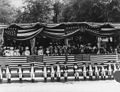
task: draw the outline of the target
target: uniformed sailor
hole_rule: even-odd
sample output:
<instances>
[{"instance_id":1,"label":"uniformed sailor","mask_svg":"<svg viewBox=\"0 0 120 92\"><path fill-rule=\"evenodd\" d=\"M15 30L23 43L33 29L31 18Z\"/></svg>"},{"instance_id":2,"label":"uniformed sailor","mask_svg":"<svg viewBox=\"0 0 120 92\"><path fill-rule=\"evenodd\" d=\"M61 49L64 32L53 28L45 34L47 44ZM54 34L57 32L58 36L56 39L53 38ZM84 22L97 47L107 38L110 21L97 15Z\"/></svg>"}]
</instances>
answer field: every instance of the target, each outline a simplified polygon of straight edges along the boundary
<instances>
[{"instance_id":1,"label":"uniformed sailor","mask_svg":"<svg viewBox=\"0 0 120 92\"><path fill-rule=\"evenodd\" d=\"M43 55L43 50L42 46L40 46L38 51L38 55Z\"/></svg>"},{"instance_id":2,"label":"uniformed sailor","mask_svg":"<svg viewBox=\"0 0 120 92\"><path fill-rule=\"evenodd\" d=\"M90 63L89 68L89 78L92 79L93 78L93 74L92 65Z\"/></svg>"},{"instance_id":3,"label":"uniformed sailor","mask_svg":"<svg viewBox=\"0 0 120 92\"><path fill-rule=\"evenodd\" d=\"M55 72L53 64L51 64L51 80L53 81L55 77Z\"/></svg>"},{"instance_id":4,"label":"uniformed sailor","mask_svg":"<svg viewBox=\"0 0 120 92\"><path fill-rule=\"evenodd\" d=\"M108 67L108 78L111 78L112 76L112 71L111 64L109 64Z\"/></svg>"},{"instance_id":5,"label":"uniformed sailor","mask_svg":"<svg viewBox=\"0 0 120 92\"><path fill-rule=\"evenodd\" d=\"M59 63L57 63L56 66L57 70L56 71L57 80L60 81L61 76L61 72Z\"/></svg>"},{"instance_id":6,"label":"uniformed sailor","mask_svg":"<svg viewBox=\"0 0 120 92\"><path fill-rule=\"evenodd\" d=\"M95 75L96 79L99 79L99 73L98 66L97 65L93 66L95 67Z\"/></svg>"},{"instance_id":7,"label":"uniformed sailor","mask_svg":"<svg viewBox=\"0 0 120 92\"><path fill-rule=\"evenodd\" d=\"M104 79L106 78L106 72L105 71L103 63L101 66L101 78Z\"/></svg>"},{"instance_id":8,"label":"uniformed sailor","mask_svg":"<svg viewBox=\"0 0 120 92\"><path fill-rule=\"evenodd\" d=\"M26 47L25 50L25 56L30 56L30 54L29 47Z\"/></svg>"},{"instance_id":9,"label":"uniformed sailor","mask_svg":"<svg viewBox=\"0 0 120 92\"><path fill-rule=\"evenodd\" d=\"M83 66L83 72L82 70L84 81L87 77L87 71L85 63Z\"/></svg>"},{"instance_id":10,"label":"uniformed sailor","mask_svg":"<svg viewBox=\"0 0 120 92\"><path fill-rule=\"evenodd\" d=\"M47 68L46 63L44 63L43 70L44 81L46 82L47 80Z\"/></svg>"},{"instance_id":11,"label":"uniformed sailor","mask_svg":"<svg viewBox=\"0 0 120 92\"><path fill-rule=\"evenodd\" d=\"M8 65L6 65L6 77L8 82L12 81L11 80L11 72Z\"/></svg>"},{"instance_id":12,"label":"uniformed sailor","mask_svg":"<svg viewBox=\"0 0 120 92\"><path fill-rule=\"evenodd\" d=\"M79 75L78 66L75 62L74 67L74 72L75 80L79 80Z\"/></svg>"},{"instance_id":13,"label":"uniformed sailor","mask_svg":"<svg viewBox=\"0 0 120 92\"><path fill-rule=\"evenodd\" d=\"M63 69L64 75L65 82L66 80L67 82L68 74L68 68L65 62Z\"/></svg>"},{"instance_id":14,"label":"uniformed sailor","mask_svg":"<svg viewBox=\"0 0 120 92\"><path fill-rule=\"evenodd\" d=\"M113 72L117 71L116 63L114 63L113 66Z\"/></svg>"}]
</instances>

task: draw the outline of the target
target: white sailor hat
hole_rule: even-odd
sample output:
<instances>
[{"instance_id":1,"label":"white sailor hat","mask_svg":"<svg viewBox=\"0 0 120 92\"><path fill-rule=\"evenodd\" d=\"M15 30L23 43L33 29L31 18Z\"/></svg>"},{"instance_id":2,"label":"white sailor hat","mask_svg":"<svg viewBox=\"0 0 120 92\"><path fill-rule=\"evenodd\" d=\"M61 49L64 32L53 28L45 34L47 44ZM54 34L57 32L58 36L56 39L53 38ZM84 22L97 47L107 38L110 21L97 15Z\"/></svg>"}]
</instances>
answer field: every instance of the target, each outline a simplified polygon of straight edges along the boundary
<instances>
[{"instance_id":1,"label":"white sailor hat","mask_svg":"<svg viewBox=\"0 0 120 92\"><path fill-rule=\"evenodd\" d=\"M25 47L25 49L29 49L29 47Z\"/></svg>"},{"instance_id":2,"label":"white sailor hat","mask_svg":"<svg viewBox=\"0 0 120 92\"><path fill-rule=\"evenodd\" d=\"M42 47L43 46L38 47L41 49Z\"/></svg>"},{"instance_id":3,"label":"white sailor hat","mask_svg":"<svg viewBox=\"0 0 120 92\"><path fill-rule=\"evenodd\" d=\"M3 47L3 49L6 49L6 47Z\"/></svg>"},{"instance_id":4,"label":"white sailor hat","mask_svg":"<svg viewBox=\"0 0 120 92\"><path fill-rule=\"evenodd\" d=\"M10 47L11 50L15 49L13 48L15 47Z\"/></svg>"},{"instance_id":5,"label":"white sailor hat","mask_svg":"<svg viewBox=\"0 0 120 92\"><path fill-rule=\"evenodd\" d=\"M19 49L14 50L17 51L19 51Z\"/></svg>"}]
</instances>

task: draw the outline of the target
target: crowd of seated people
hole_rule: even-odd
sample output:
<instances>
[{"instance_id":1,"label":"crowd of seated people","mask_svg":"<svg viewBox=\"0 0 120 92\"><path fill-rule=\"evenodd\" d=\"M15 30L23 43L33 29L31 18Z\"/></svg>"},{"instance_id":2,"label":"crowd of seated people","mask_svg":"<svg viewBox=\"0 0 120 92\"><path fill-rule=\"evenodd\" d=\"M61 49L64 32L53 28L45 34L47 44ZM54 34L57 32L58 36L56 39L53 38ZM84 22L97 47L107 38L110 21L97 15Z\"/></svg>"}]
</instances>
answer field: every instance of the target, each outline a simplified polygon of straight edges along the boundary
<instances>
[{"instance_id":1,"label":"crowd of seated people","mask_svg":"<svg viewBox=\"0 0 120 92\"><path fill-rule=\"evenodd\" d=\"M97 46L93 45L93 46L89 43L86 45L81 44L73 45L67 45L69 46L64 45L56 44L58 45L51 44L47 47L46 48L42 46L35 47L35 51L34 55L42 55L53 56L60 55L64 55L68 54L66 55L79 54L98 54L98 49ZM30 47L26 46L27 47L22 47L18 48L14 47L8 47L4 46L2 50L2 55L5 56L27 56L31 55L31 52ZM101 52L99 54L106 54L115 53L115 51L111 46L108 50L108 48L101 47L99 51ZM119 51L119 49L116 50Z\"/></svg>"}]
</instances>

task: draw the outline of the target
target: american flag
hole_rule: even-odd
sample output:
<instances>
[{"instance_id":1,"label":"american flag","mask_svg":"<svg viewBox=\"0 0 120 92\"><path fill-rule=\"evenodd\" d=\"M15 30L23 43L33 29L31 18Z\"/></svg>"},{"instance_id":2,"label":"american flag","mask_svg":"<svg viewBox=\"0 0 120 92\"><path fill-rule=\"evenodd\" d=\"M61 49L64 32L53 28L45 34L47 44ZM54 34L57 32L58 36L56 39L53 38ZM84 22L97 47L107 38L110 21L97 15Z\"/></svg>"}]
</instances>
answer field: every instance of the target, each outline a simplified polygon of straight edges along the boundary
<instances>
[{"instance_id":1,"label":"american flag","mask_svg":"<svg viewBox=\"0 0 120 92\"><path fill-rule=\"evenodd\" d=\"M34 56L28 56L27 58L27 62L30 62L28 63L33 62L43 62L43 56L41 55L42 56L38 56L34 55L36 56L32 55Z\"/></svg>"},{"instance_id":2,"label":"american flag","mask_svg":"<svg viewBox=\"0 0 120 92\"><path fill-rule=\"evenodd\" d=\"M32 27L26 28L28 27L24 28L23 28L19 26L15 25L12 25L8 27L9 28L4 29L4 34L13 38L17 40L25 40L33 38L41 32L42 32L43 28L42 26L36 27Z\"/></svg>"}]
</instances>

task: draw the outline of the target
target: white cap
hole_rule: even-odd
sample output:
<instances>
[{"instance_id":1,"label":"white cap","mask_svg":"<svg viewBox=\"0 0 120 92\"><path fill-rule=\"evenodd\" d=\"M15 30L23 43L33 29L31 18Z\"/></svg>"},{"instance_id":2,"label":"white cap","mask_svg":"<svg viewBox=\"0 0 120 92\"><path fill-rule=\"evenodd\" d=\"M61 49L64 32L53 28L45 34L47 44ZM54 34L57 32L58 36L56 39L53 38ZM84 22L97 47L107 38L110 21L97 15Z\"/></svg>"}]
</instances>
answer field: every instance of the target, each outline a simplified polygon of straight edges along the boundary
<instances>
[{"instance_id":1,"label":"white cap","mask_svg":"<svg viewBox=\"0 0 120 92\"><path fill-rule=\"evenodd\" d=\"M29 47L25 47L25 49L29 49Z\"/></svg>"},{"instance_id":2,"label":"white cap","mask_svg":"<svg viewBox=\"0 0 120 92\"><path fill-rule=\"evenodd\" d=\"M9 48L12 50L15 48L11 47Z\"/></svg>"}]
</instances>

